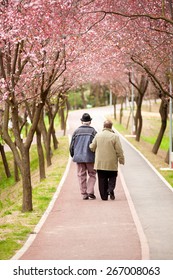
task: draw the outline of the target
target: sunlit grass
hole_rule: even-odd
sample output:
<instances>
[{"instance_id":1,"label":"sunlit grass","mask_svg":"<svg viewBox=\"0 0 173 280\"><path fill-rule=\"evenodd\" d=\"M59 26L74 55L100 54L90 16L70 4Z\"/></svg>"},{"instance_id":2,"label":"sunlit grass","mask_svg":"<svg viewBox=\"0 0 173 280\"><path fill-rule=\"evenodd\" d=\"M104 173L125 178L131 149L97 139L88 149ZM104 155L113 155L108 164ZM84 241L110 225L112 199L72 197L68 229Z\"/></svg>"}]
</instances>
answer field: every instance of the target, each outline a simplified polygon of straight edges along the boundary
<instances>
[{"instance_id":1,"label":"sunlit grass","mask_svg":"<svg viewBox=\"0 0 173 280\"><path fill-rule=\"evenodd\" d=\"M160 148L161 149L167 151L169 147L169 138L165 136L164 136L161 143ZM153 136L149 137L141 136L141 139L150 144L154 145L156 141L157 137L155 135L155 137Z\"/></svg>"}]
</instances>

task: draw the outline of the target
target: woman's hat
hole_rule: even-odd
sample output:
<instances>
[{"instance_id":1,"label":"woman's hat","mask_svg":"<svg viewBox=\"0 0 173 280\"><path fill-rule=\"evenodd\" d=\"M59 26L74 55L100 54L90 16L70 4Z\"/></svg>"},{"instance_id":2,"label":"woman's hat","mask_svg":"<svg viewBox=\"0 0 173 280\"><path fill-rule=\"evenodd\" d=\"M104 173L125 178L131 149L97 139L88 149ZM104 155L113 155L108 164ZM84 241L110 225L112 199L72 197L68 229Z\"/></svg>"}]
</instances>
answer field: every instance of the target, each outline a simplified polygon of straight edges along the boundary
<instances>
[{"instance_id":1,"label":"woman's hat","mask_svg":"<svg viewBox=\"0 0 173 280\"><path fill-rule=\"evenodd\" d=\"M88 113L84 113L81 119L82 122L88 122L92 120L92 119Z\"/></svg>"}]
</instances>

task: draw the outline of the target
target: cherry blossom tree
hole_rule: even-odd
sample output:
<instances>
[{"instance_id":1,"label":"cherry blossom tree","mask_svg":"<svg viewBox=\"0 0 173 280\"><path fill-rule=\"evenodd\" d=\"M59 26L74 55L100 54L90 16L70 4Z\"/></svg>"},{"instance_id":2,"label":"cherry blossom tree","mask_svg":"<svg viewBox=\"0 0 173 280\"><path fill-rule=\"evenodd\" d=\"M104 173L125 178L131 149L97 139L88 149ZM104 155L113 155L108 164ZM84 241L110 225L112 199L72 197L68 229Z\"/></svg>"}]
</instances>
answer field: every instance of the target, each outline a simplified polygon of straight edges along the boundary
<instances>
[{"instance_id":1,"label":"cherry blossom tree","mask_svg":"<svg viewBox=\"0 0 173 280\"><path fill-rule=\"evenodd\" d=\"M168 81L171 77L170 64L172 41L172 1L167 0L163 1L155 0L151 1L129 0L106 0L63 0L56 1L52 0L45 1L41 0L3 0L0 5L0 98L3 105L3 121L2 132L3 138L11 149L22 177L23 187L23 211L32 211L32 190L29 153L31 144L36 132L39 150L41 146L41 136L43 121L43 109L45 105L50 109L50 104L54 99L57 112L60 103L67 102L66 94L68 89L77 87L83 84L89 84L113 85L117 81L122 85L119 89L120 94L124 96L128 87L127 64L137 65L137 69L141 69L141 75L135 75L141 78L138 82L138 89L143 87L142 97L143 97L149 78L158 90L161 90L163 94L172 98L168 88ZM50 164L50 142L55 114L50 110L51 121L47 133L45 144L48 164ZM30 119L31 125L25 139L22 138L21 131L26 121L26 117ZM13 138L9 136L8 125L11 118L12 124ZM42 150L38 151L41 159ZM57 87L59 91L54 91Z\"/></svg>"},{"instance_id":2,"label":"cherry blossom tree","mask_svg":"<svg viewBox=\"0 0 173 280\"><path fill-rule=\"evenodd\" d=\"M12 150L18 167L19 167L22 178L23 186L23 202L22 211L32 211L32 190L30 168L29 150L37 127L44 104L52 86L60 77L66 69L66 54L63 34L65 29L64 18L68 15L69 9L69 1L59 1L40 1L7 1L1 3L0 11L1 15L0 56L1 81L0 79L1 99L4 105L3 125L2 129L3 133L3 138ZM23 105L27 110L27 114L31 120L31 125L26 139L22 139L20 128L19 117ZM11 118L14 140L9 136L8 127L9 118Z\"/></svg>"},{"instance_id":3,"label":"cherry blossom tree","mask_svg":"<svg viewBox=\"0 0 173 280\"><path fill-rule=\"evenodd\" d=\"M168 87L168 80L172 78L170 68L172 40L172 23L173 25L172 17L172 1L153 1L150 3L147 1L115 1L109 1L105 3L98 1L94 1L95 8L90 8L90 11L86 11L86 13L96 13L103 17L105 21L109 19L111 14L115 21L115 25L109 25L109 33L112 34L112 40L124 55L125 59L130 60L141 67L141 70L146 72L146 78L147 84L149 78L155 86L158 91L158 97L161 90L165 95L172 98L172 94L170 94ZM139 102L137 108L139 118L136 118L136 128L137 126L137 119L139 119L139 126L137 131L141 131L142 119L140 107L141 107L141 102ZM137 99L142 101L139 97L144 95L139 94ZM136 134L139 141L140 132ZM122 57L121 62L123 63L124 59ZM137 92L141 92L140 87ZM131 78L129 82L133 83ZM142 73L141 78L144 77Z\"/></svg>"}]
</instances>

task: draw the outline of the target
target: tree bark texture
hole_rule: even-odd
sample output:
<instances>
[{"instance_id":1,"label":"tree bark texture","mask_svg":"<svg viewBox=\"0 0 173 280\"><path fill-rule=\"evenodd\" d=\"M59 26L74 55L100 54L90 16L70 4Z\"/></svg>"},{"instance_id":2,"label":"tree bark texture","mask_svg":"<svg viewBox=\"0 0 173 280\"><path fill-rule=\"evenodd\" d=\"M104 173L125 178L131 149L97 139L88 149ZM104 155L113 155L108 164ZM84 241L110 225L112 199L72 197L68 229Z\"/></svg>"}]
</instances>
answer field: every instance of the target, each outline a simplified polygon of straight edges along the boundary
<instances>
[{"instance_id":1,"label":"tree bark texture","mask_svg":"<svg viewBox=\"0 0 173 280\"><path fill-rule=\"evenodd\" d=\"M32 189L31 180L30 167L30 163L29 150L28 148L24 148L22 152L22 171L21 169L23 192L23 198L22 211L24 212L31 211L33 210L32 199Z\"/></svg>"},{"instance_id":2,"label":"tree bark texture","mask_svg":"<svg viewBox=\"0 0 173 280\"><path fill-rule=\"evenodd\" d=\"M0 146L0 151L2 159L2 160L4 167L5 173L7 178L10 178L11 177L11 173L9 168L6 156L4 149L4 147L1 143Z\"/></svg>"},{"instance_id":3,"label":"tree bark texture","mask_svg":"<svg viewBox=\"0 0 173 280\"><path fill-rule=\"evenodd\" d=\"M37 149L39 164L39 171L40 181L45 178L46 178L45 164L44 155L41 139L41 133L39 129L40 128L37 128L36 133L37 145Z\"/></svg>"},{"instance_id":4,"label":"tree bark texture","mask_svg":"<svg viewBox=\"0 0 173 280\"><path fill-rule=\"evenodd\" d=\"M43 138L44 147L46 152L46 156L47 166L50 166L52 164L51 159L51 152L52 154L50 143L48 140L48 134L44 120L44 115L42 111L40 118L39 124L39 128L42 134Z\"/></svg>"},{"instance_id":5,"label":"tree bark texture","mask_svg":"<svg viewBox=\"0 0 173 280\"><path fill-rule=\"evenodd\" d=\"M160 106L159 112L161 117L161 125L160 130L155 143L153 147L152 152L155 154L157 154L165 132L167 124L168 112L168 102L166 100L162 99Z\"/></svg>"},{"instance_id":6,"label":"tree bark texture","mask_svg":"<svg viewBox=\"0 0 173 280\"><path fill-rule=\"evenodd\" d=\"M148 77L144 75L142 75L141 78L139 86L137 86L130 78L130 82L134 85L138 92L138 93L136 97L136 104L137 106L135 118L135 127L136 137L136 141L140 141L140 139L142 128L143 122L141 110L142 106L142 102L146 91L148 86Z\"/></svg>"}]
</instances>

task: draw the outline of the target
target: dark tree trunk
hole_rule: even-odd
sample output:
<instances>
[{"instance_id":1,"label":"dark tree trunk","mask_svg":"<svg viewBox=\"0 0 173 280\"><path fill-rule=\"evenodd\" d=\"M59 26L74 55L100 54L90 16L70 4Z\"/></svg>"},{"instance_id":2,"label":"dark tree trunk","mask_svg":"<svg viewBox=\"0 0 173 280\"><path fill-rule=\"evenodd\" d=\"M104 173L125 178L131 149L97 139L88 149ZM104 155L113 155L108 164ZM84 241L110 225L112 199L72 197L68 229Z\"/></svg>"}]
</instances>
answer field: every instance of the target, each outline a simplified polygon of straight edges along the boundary
<instances>
[{"instance_id":1,"label":"dark tree trunk","mask_svg":"<svg viewBox=\"0 0 173 280\"><path fill-rule=\"evenodd\" d=\"M162 99L159 111L161 118L161 125L159 133L155 143L153 147L152 152L155 154L157 154L158 151L164 135L164 133L166 129L167 124L168 110L168 102L166 100Z\"/></svg>"},{"instance_id":2,"label":"dark tree trunk","mask_svg":"<svg viewBox=\"0 0 173 280\"><path fill-rule=\"evenodd\" d=\"M44 145L46 153L46 156L47 166L50 166L52 164L51 159L51 155L52 153L50 143L48 140L48 133L45 125L43 116L43 112L42 111L40 118L39 124L39 128L42 134L43 138Z\"/></svg>"},{"instance_id":3,"label":"dark tree trunk","mask_svg":"<svg viewBox=\"0 0 173 280\"><path fill-rule=\"evenodd\" d=\"M14 142L11 138L8 133L9 108L9 105L6 101L5 105L4 118L3 137L4 141L8 144L12 151L17 165L20 171L22 179L23 194L23 198L22 211L24 212L28 211L32 211L33 208L32 203L32 187L31 183L30 162L29 151L33 138L39 119L40 114L43 107L43 104L39 104L37 107L31 128L26 139L24 143L21 137L20 132L18 120L18 109L17 105L13 107L11 111L13 126L13 133L15 137L15 144Z\"/></svg>"},{"instance_id":4,"label":"dark tree trunk","mask_svg":"<svg viewBox=\"0 0 173 280\"><path fill-rule=\"evenodd\" d=\"M121 100L120 115L120 118L119 123L122 124L123 113L123 109L124 97L122 97Z\"/></svg>"},{"instance_id":5,"label":"dark tree trunk","mask_svg":"<svg viewBox=\"0 0 173 280\"><path fill-rule=\"evenodd\" d=\"M37 145L37 149L39 164L39 169L40 181L45 178L46 178L45 165L44 154L42 145L41 140L41 133L38 127L36 131Z\"/></svg>"},{"instance_id":6,"label":"dark tree trunk","mask_svg":"<svg viewBox=\"0 0 173 280\"><path fill-rule=\"evenodd\" d=\"M139 86L134 83L131 78L131 74L129 72L129 80L132 85L137 89L138 93L136 97L136 106L137 106L135 118L135 125L136 141L140 141L140 138L142 129L143 121L141 111L142 103L144 96L145 93L147 89L148 85L148 77L144 75L141 76L141 78Z\"/></svg>"},{"instance_id":7,"label":"dark tree trunk","mask_svg":"<svg viewBox=\"0 0 173 280\"><path fill-rule=\"evenodd\" d=\"M9 168L6 156L4 149L4 147L1 143L0 146L0 151L2 159L2 160L4 167L5 173L7 177L7 178L11 177L11 173Z\"/></svg>"},{"instance_id":8,"label":"dark tree trunk","mask_svg":"<svg viewBox=\"0 0 173 280\"><path fill-rule=\"evenodd\" d=\"M19 182L20 180L18 167L16 162L14 158L14 174L15 182Z\"/></svg>"},{"instance_id":9,"label":"dark tree trunk","mask_svg":"<svg viewBox=\"0 0 173 280\"><path fill-rule=\"evenodd\" d=\"M24 148L22 154L22 170L21 170L23 190L23 198L22 211L24 212L31 211L33 210L32 199L32 190L31 179L30 166L29 149Z\"/></svg>"},{"instance_id":10,"label":"dark tree trunk","mask_svg":"<svg viewBox=\"0 0 173 280\"><path fill-rule=\"evenodd\" d=\"M56 132L53 126L52 132L51 135L52 133L53 144L54 150L58 149L58 145L59 143L56 136Z\"/></svg>"},{"instance_id":11,"label":"dark tree trunk","mask_svg":"<svg viewBox=\"0 0 173 280\"><path fill-rule=\"evenodd\" d=\"M54 109L54 113L52 110L52 106L47 102L48 106L48 110L49 126L48 133L50 133L52 137L54 150L58 149L58 141L56 136L56 132L54 126L54 120L56 116L59 106L59 99L57 99L57 101L56 105ZM50 142L51 142L51 138L50 137ZM51 143L50 144L51 147Z\"/></svg>"},{"instance_id":12,"label":"dark tree trunk","mask_svg":"<svg viewBox=\"0 0 173 280\"><path fill-rule=\"evenodd\" d=\"M64 108L60 108L59 112L60 116L61 124L61 130L64 130L65 126L65 119L64 112Z\"/></svg>"},{"instance_id":13,"label":"dark tree trunk","mask_svg":"<svg viewBox=\"0 0 173 280\"><path fill-rule=\"evenodd\" d=\"M66 99L66 113L65 120L64 133L64 137L66 134L67 123L68 115L68 111L69 113L68 108L68 102Z\"/></svg>"},{"instance_id":14,"label":"dark tree trunk","mask_svg":"<svg viewBox=\"0 0 173 280\"><path fill-rule=\"evenodd\" d=\"M143 122L141 110L143 97L142 95L139 95L137 99L137 105L135 119L135 125L136 137L136 141L140 141L140 139L142 128Z\"/></svg>"}]
</instances>

